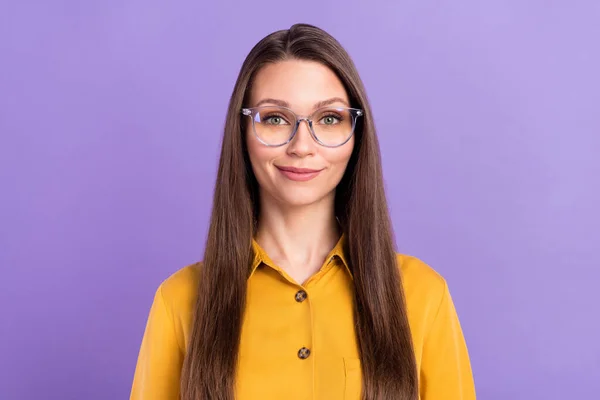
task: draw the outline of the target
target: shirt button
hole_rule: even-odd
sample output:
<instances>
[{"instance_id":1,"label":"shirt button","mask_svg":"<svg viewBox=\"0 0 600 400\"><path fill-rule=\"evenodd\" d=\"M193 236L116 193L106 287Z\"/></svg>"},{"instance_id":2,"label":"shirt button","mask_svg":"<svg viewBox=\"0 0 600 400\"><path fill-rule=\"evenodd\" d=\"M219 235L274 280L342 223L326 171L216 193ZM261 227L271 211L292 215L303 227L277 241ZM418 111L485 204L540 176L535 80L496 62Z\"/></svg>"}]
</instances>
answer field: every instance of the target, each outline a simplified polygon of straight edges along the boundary
<instances>
[{"instance_id":1,"label":"shirt button","mask_svg":"<svg viewBox=\"0 0 600 400\"><path fill-rule=\"evenodd\" d=\"M298 352L298 357L301 359L307 359L310 355L310 351L308 348L304 347L302 347Z\"/></svg>"},{"instance_id":2,"label":"shirt button","mask_svg":"<svg viewBox=\"0 0 600 400\"><path fill-rule=\"evenodd\" d=\"M295 300L298 302L303 302L307 297L307 293L303 290L301 290L297 292L295 296Z\"/></svg>"}]
</instances>

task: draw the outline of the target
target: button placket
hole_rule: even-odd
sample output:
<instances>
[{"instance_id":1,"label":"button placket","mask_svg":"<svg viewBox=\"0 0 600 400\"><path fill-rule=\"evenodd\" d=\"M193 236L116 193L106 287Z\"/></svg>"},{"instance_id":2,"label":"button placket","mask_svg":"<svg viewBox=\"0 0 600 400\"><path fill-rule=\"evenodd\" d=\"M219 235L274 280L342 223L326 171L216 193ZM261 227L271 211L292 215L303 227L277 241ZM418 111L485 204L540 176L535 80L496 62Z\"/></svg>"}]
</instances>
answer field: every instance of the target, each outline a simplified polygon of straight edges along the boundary
<instances>
[{"instance_id":1,"label":"button placket","mask_svg":"<svg viewBox=\"0 0 600 400\"><path fill-rule=\"evenodd\" d=\"M299 321L302 326L298 329L299 335L294 335L297 341L296 344L296 354L299 371L302 371L304 377L309 380L304 382L312 388L310 398L314 400L315 376L315 355L311 353L314 351L314 318L312 306L312 298L309 298L308 291L310 290L304 285L295 284L295 291L288 294L289 302L289 306L295 309L294 313L298 312L304 317ZM291 293L294 293L294 300L295 304L291 302Z\"/></svg>"},{"instance_id":2,"label":"button placket","mask_svg":"<svg viewBox=\"0 0 600 400\"><path fill-rule=\"evenodd\" d=\"M308 297L307 291L301 288L295 293L294 298L297 303L303 303ZM297 353L297 357L302 360L308 359L312 351L307 347L304 346L299 349ZM312 328L312 311L311 314L310 321L310 325ZM309 308L310 308L310 304L307 304ZM312 338L312 331L311 333L311 340Z\"/></svg>"}]
</instances>

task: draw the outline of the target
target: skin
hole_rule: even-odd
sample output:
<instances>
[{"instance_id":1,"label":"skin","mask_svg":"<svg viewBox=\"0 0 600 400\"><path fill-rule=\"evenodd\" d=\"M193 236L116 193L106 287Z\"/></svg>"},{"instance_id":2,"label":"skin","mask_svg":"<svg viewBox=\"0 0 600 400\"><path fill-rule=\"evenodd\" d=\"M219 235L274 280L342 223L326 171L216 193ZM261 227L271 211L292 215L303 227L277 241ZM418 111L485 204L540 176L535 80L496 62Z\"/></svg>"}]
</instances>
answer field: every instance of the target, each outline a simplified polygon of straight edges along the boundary
<instances>
[{"instance_id":1,"label":"skin","mask_svg":"<svg viewBox=\"0 0 600 400\"><path fill-rule=\"evenodd\" d=\"M312 138L307 123L301 123L293 140L282 147L268 147L258 141L251 128L251 120L247 118L246 141L252 168L259 184L261 208L256 239L274 261L291 277L298 283L304 283L321 268L327 255L335 245L341 233L334 215L335 189L343 176L354 147L354 136L345 144L336 148L328 148L320 145ZM343 84L331 69L317 62L298 60L287 60L265 66L256 74L250 98L250 107L261 105L282 105L276 103L285 102L298 116L308 116L325 101L334 99L332 106L348 106L349 100ZM321 171L314 179L304 182L290 180L278 170L277 166L315 169Z\"/></svg>"}]
</instances>

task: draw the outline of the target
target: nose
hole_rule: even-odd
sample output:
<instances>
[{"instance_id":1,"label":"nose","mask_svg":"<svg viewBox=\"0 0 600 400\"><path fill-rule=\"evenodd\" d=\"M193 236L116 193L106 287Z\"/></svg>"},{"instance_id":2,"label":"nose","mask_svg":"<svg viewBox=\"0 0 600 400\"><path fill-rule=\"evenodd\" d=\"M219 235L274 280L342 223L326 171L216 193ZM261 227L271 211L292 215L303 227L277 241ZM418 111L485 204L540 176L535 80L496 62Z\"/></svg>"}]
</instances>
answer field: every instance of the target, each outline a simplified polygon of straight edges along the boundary
<instances>
[{"instance_id":1,"label":"nose","mask_svg":"<svg viewBox=\"0 0 600 400\"><path fill-rule=\"evenodd\" d=\"M309 155L314 154L315 150L316 143L312 137L309 126L309 122L306 120L300 120L298 128L292 140L288 145L287 150L288 154L304 157Z\"/></svg>"}]
</instances>

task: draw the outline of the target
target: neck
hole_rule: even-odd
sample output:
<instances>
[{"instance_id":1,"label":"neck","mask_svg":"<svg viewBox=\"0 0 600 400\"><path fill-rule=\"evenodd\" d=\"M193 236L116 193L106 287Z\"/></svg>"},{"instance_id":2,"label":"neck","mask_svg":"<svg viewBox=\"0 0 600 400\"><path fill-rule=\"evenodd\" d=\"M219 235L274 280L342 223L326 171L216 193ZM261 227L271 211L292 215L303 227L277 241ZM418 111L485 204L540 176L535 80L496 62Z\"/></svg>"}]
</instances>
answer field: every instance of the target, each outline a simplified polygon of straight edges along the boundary
<instances>
[{"instance_id":1,"label":"neck","mask_svg":"<svg viewBox=\"0 0 600 400\"><path fill-rule=\"evenodd\" d=\"M334 206L334 198L333 194L313 204L296 207L282 205L267 196L261 195L261 203L256 240L272 259L284 269L295 271L303 271L314 270L316 265L320 266L339 239L341 231L335 217Z\"/></svg>"}]
</instances>

